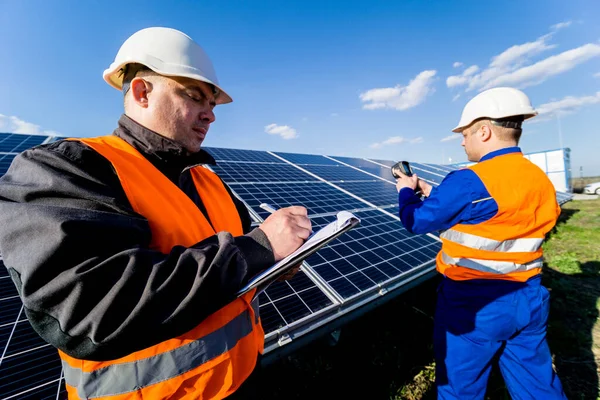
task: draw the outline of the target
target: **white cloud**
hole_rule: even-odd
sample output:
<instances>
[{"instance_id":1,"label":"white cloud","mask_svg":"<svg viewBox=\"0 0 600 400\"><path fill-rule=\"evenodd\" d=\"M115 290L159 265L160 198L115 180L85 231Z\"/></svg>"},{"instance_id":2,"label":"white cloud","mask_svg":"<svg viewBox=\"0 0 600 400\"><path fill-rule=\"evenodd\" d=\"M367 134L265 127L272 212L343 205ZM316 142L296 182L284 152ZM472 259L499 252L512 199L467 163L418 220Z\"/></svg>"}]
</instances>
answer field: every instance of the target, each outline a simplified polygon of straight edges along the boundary
<instances>
[{"instance_id":1,"label":"white cloud","mask_svg":"<svg viewBox=\"0 0 600 400\"><path fill-rule=\"evenodd\" d=\"M289 139L293 139L298 137L296 130L286 125L281 126L273 123L265 126L265 132L272 135L278 135L287 140Z\"/></svg>"},{"instance_id":2,"label":"white cloud","mask_svg":"<svg viewBox=\"0 0 600 400\"><path fill-rule=\"evenodd\" d=\"M50 130L44 130L38 125L33 123L27 122L15 116L7 116L0 113L0 131L7 133L30 134L44 135L51 136L64 136L58 132Z\"/></svg>"},{"instance_id":3,"label":"white cloud","mask_svg":"<svg viewBox=\"0 0 600 400\"><path fill-rule=\"evenodd\" d=\"M564 114L571 113L583 106L600 103L600 91L593 95L580 97L568 96L560 100L547 103L540 105L537 109L540 115L549 114Z\"/></svg>"},{"instance_id":4,"label":"white cloud","mask_svg":"<svg viewBox=\"0 0 600 400\"><path fill-rule=\"evenodd\" d=\"M425 70L420 73L406 86L397 85L394 87L371 89L359 95L362 102L367 103L363 105L363 109L374 110L372 109L388 108L398 110L406 110L416 106L424 102L426 97L436 91L433 87L434 78L436 74L436 70Z\"/></svg>"},{"instance_id":5,"label":"white cloud","mask_svg":"<svg viewBox=\"0 0 600 400\"><path fill-rule=\"evenodd\" d=\"M423 141L423 137L419 137L411 139L407 139L401 136L393 136L381 142L372 143L372 144L368 146L371 148L377 149L388 145L393 145L407 142L407 143L411 144L415 144L420 143Z\"/></svg>"},{"instance_id":6,"label":"white cloud","mask_svg":"<svg viewBox=\"0 0 600 400\"><path fill-rule=\"evenodd\" d=\"M495 78L486 83L482 88L485 89L496 86L502 86L506 85L511 86L525 87L538 84L555 75L571 70L576 66L594 57L600 56L600 45L594 44L586 44L586 45L549 57L532 65L521 68L515 71Z\"/></svg>"},{"instance_id":7,"label":"white cloud","mask_svg":"<svg viewBox=\"0 0 600 400\"><path fill-rule=\"evenodd\" d=\"M454 68L458 68L464 65L462 62L454 62L453 65Z\"/></svg>"},{"instance_id":8,"label":"white cloud","mask_svg":"<svg viewBox=\"0 0 600 400\"><path fill-rule=\"evenodd\" d=\"M600 72L596 73L593 75L595 78L600 78Z\"/></svg>"},{"instance_id":9,"label":"white cloud","mask_svg":"<svg viewBox=\"0 0 600 400\"><path fill-rule=\"evenodd\" d=\"M445 137L441 139L441 142L443 142L460 139L462 138L462 135L458 133L452 133L454 134Z\"/></svg>"},{"instance_id":10,"label":"white cloud","mask_svg":"<svg viewBox=\"0 0 600 400\"><path fill-rule=\"evenodd\" d=\"M461 75L457 75L448 77L446 81L448 87L460 86L466 84L469 80L472 75L479 71L479 67L477 65L473 65L464 70Z\"/></svg>"},{"instance_id":11,"label":"white cloud","mask_svg":"<svg viewBox=\"0 0 600 400\"><path fill-rule=\"evenodd\" d=\"M600 45L591 43L548 57L531 65L531 58L556 47L556 45L548 43L553 36L557 29L561 29L570 25L571 21L555 24L552 28L552 32L540 37L534 41L512 46L492 58L489 65L479 72L477 66L470 67L461 74L449 76L446 80L446 85L450 88L460 86L466 86L466 91L477 90L482 90L498 86L504 86L525 87L538 84L553 76L570 70L594 57L600 55Z\"/></svg>"},{"instance_id":12,"label":"white cloud","mask_svg":"<svg viewBox=\"0 0 600 400\"><path fill-rule=\"evenodd\" d=\"M564 21L551 26L550 29L553 31L557 31L564 28L569 27L572 23L572 21Z\"/></svg>"},{"instance_id":13,"label":"white cloud","mask_svg":"<svg viewBox=\"0 0 600 400\"><path fill-rule=\"evenodd\" d=\"M460 94L458 94L454 96L452 100L454 102L460 98Z\"/></svg>"},{"instance_id":14,"label":"white cloud","mask_svg":"<svg viewBox=\"0 0 600 400\"><path fill-rule=\"evenodd\" d=\"M556 47L556 45L550 45L545 42L553 35L544 35L533 42L529 42L519 45L512 46L500 54L493 57L489 67L494 68L502 69L507 68L511 68L516 65L520 65L528 59L533 56Z\"/></svg>"}]
</instances>

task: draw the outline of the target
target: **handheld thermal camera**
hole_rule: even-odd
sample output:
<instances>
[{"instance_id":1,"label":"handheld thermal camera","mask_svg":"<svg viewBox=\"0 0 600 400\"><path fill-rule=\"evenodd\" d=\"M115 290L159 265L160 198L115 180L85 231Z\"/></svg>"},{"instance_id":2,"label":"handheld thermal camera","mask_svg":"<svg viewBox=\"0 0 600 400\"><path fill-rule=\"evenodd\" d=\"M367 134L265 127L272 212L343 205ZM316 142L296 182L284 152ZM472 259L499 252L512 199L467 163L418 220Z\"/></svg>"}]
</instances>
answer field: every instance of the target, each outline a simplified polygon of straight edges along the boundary
<instances>
[{"instance_id":1,"label":"handheld thermal camera","mask_svg":"<svg viewBox=\"0 0 600 400\"><path fill-rule=\"evenodd\" d=\"M399 171L405 175L409 177L413 175L412 169L411 168L409 162L405 161L399 161L391 167L391 170L393 177L397 179L401 176L399 176L397 171Z\"/></svg>"}]
</instances>

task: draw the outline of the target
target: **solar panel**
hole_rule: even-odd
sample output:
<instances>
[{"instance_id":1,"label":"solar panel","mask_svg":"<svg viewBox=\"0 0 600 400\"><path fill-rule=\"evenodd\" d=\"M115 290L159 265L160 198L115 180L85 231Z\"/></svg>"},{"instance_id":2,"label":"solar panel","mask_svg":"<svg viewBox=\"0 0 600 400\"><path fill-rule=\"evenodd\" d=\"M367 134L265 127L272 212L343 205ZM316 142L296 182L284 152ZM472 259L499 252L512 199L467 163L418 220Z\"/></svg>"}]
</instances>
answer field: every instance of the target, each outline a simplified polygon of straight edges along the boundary
<instances>
[{"instance_id":1,"label":"solar panel","mask_svg":"<svg viewBox=\"0 0 600 400\"><path fill-rule=\"evenodd\" d=\"M207 151L218 161L252 162L283 163L281 160L264 151L244 150L222 148L206 147L202 149Z\"/></svg>"},{"instance_id":2,"label":"solar panel","mask_svg":"<svg viewBox=\"0 0 600 400\"><path fill-rule=\"evenodd\" d=\"M369 175L362 171L342 165L329 166L317 165L305 165L303 168L327 181L350 181L373 180L373 176Z\"/></svg>"},{"instance_id":3,"label":"solar panel","mask_svg":"<svg viewBox=\"0 0 600 400\"><path fill-rule=\"evenodd\" d=\"M32 135L16 134L2 134L0 137L0 152L18 153L39 144L43 143L49 136Z\"/></svg>"},{"instance_id":4,"label":"solar panel","mask_svg":"<svg viewBox=\"0 0 600 400\"><path fill-rule=\"evenodd\" d=\"M304 271L299 271L292 280L281 282L277 282L268 287L267 290L259 295L260 313L264 331L267 336L276 330L308 318L313 317L318 313L326 310L334 304L334 300L318 287L316 283L308 277Z\"/></svg>"},{"instance_id":5,"label":"solar panel","mask_svg":"<svg viewBox=\"0 0 600 400\"><path fill-rule=\"evenodd\" d=\"M346 182L336 183L336 185L361 198L377 206L382 207L398 204L398 195L395 184L388 182L379 180L377 181L353 182Z\"/></svg>"},{"instance_id":6,"label":"solar panel","mask_svg":"<svg viewBox=\"0 0 600 400\"><path fill-rule=\"evenodd\" d=\"M300 165L338 165L340 164L322 155L315 155L303 154L289 153L275 152L275 154L295 164Z\"/></svg>"},{"instance_id":7,"label":"solar panel","mask_svg":"<svg viewBox=\"0 0 600 400\"><path fill-rule=\"evenodd\" d=\"M558 204L561 205L573 199L573 194L564 192L561 192L557 191L556 194Z\"/></svg>"},{"instance_id":8,"label":"solar panel","mask_svg":"<svg viewBox=\"0 0 600 400\"><path fill-rule=\"evenodd\" d=\"M7 171L12 161L16 155L14 154L0 154L0 176L5 174Z\"/></svg>"},{"instance_id":9,"label":"solar panel","mask_svg":"<svg viewBox=\"0 0 600 400\"><path fill-rule=\"evenodd\" d=\"M317 182L301 183L266 183L246 184L242 185L238 184L231 184L230 186L239 196L243 200L257 213L264 219L268 218L269 213L259 207L262 202L269 203L280 208L295 205L302 205L308 209L309 214L321 214L334 212L342 210L352 210L366 207L364 203L339 190L325 182Z\"/></svg>"},{"instance_id":10,"label":"solar panel","mask_svg":"<svg viewBox=\"0 0 600 400\"><path fill-rule=\"evenodd\" d=\"M441 246L435 235L414 235L407 232L398 220L397 193L389 168L395 161L301 154L218 148L206 148L218 162L214 170L249 207L256 222L270 215L258 206L265 201L279 207L302 205L306 207L315 230L333 220L337 211L350 210L361 219L361 224L308 258L293 279L272 284L259 298L261 319L265 330L265 354L274 354L279 349L312 333L390 293L398 293L413 280L431 272L434 267L434 259ZM58 354L33 331L23 312L22 303L4 266L0 270L0 399L54 399L66 396ZM17 152L38 142L42 137L29 138L25 135L0 135L0 175L4 173ZM457 167L411 162L417 173L435 184ZM569 193L556 193L561 204L573 198Z\"/></svg>"},{"instance_id":11,"label":"solar panel","mask_svg":"<svg viewBox=\"0 0 600 400\"><path fill-rule=\"evenodd\" d=\"M212 169L224 180L229 183L269 182L304 181L316 181L319 180L289 164L278 164L256 163L230 163L221 162Z\"/></svg>"},{"instance_id":12,"label":"solar panel","mask_svg":"<svg viewBox=\"0 0 600 400\"><path fill-rule=\"evenodd\" d=\"M377 210L371 210L355 213L361 220L360 226L350 231L328 246L307 259L309 266L343 299L377 290L379 284L388 280L395 279L415 269L430 263L442 246L438 240L427 236L418 236L408 233L397 220ZM317 227L325 224L327 220L322 217L312 219L313 224Z\"/></svg>"}]
</instances>

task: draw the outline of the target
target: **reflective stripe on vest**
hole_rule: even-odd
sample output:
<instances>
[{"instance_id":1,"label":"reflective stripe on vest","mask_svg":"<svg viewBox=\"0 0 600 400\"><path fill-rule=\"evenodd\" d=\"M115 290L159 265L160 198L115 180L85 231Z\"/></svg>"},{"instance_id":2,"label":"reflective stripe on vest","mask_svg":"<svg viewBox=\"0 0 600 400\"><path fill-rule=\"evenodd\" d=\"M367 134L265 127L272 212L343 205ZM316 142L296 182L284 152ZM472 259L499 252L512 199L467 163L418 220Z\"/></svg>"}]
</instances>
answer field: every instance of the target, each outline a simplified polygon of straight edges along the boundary
<instances>
[{"instance_id":1,"label":"reflective stripe on vest","mask_svg":"<svg viewBox=\"0 0 600 400\"><path fill-rule=\"evenodd\" d=\"M78 394L82 399L113 396L132 391L161 382L189 371L207 362L224 353L235 346L240 338L250 334L252 330L249 311L244 311L228 324L202 338L168 352L158 354L152 357L128 363L114 364L104 368L87 373L70 366L66 361L62 361L65 379L68 384L77 388Z\"/></svg>"},{"instance_id":2,"label":"reflective stripe on vest","mask_svg":"<svg viewBox=\"0 0 600 400\"><path fill-rule=\"evenodd\" d=\"M476 259L470 258L453 258L442 251L441 253L442 259L446 264L456 265L483 272L498 274L505 274L513 272L519 272L528 271L537 268L541 268L543 264L543 258L539 258L525 264L517 264L513 262Z\"/></svg>"},{"instance_id":3,"label":"reflective stripe on vest","mask_svg":"<svg viewBox=\"0 0 600 400\"><path fill-rule=\"evenodd\" d=\"M525 238L500 241L494 240L471 234L450 229L448 229L440 235L440 237L464 246L480 250L504 252L533 252L539 250L543 242L543 238Z\"/></svg>"},{"instance_id":4,"label":"reflective stripe on vest","mask_svg":"<svg viewBox=\"0 0 600 400\"><path fill-rule=\"evenodd\" d=\"M255 291L251 291L207 317L197 326L184 334L130 354L120 359L100 362L76 359L59 351L65 372L65 381L70 398L104 398L109 395L111 400L147 399L221 399L233 393L253 370L258 354L263 352L264 336L258 313L258 299L252 300ZM228 231L234 236L243 235L241 220L232 199L220 179L212 172L200 166L192 167L190 173L209 218L207 219L192 200L128 143L114 135L90 139L77 139L90 147L110 161L134 210L148 220L152 234L150 247L167 255L175 245L189 247L221 231Z\"/></svg>"}]
</instances>

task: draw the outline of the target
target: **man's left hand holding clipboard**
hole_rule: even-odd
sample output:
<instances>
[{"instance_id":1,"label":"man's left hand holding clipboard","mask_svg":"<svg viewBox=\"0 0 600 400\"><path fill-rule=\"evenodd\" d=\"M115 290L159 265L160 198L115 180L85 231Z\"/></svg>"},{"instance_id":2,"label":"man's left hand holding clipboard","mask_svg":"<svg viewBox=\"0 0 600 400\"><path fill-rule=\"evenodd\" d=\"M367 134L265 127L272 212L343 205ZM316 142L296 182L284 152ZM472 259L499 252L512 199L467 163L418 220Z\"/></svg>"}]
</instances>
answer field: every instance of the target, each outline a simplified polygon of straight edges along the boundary
<instances>
[{"instance_id":1,"label":"man's left hand holding clipboard","mask_svg":"<svg viewBox=\"0 0 600 400\"><path fill-rule=\"evenodd\" d=\"M283 281L292 279L295 275L300 269L302 263L300 263L295 266L291 268L284 274L280 276L277 280L278 281ZM275 207L267 203L263 203L259 205L263 209L271 213L271 214L275 213L278 209ZM311 228L309 235L313 233ZM308 222L310 223L310 219Z\"/></svg>"}]
</instances>

